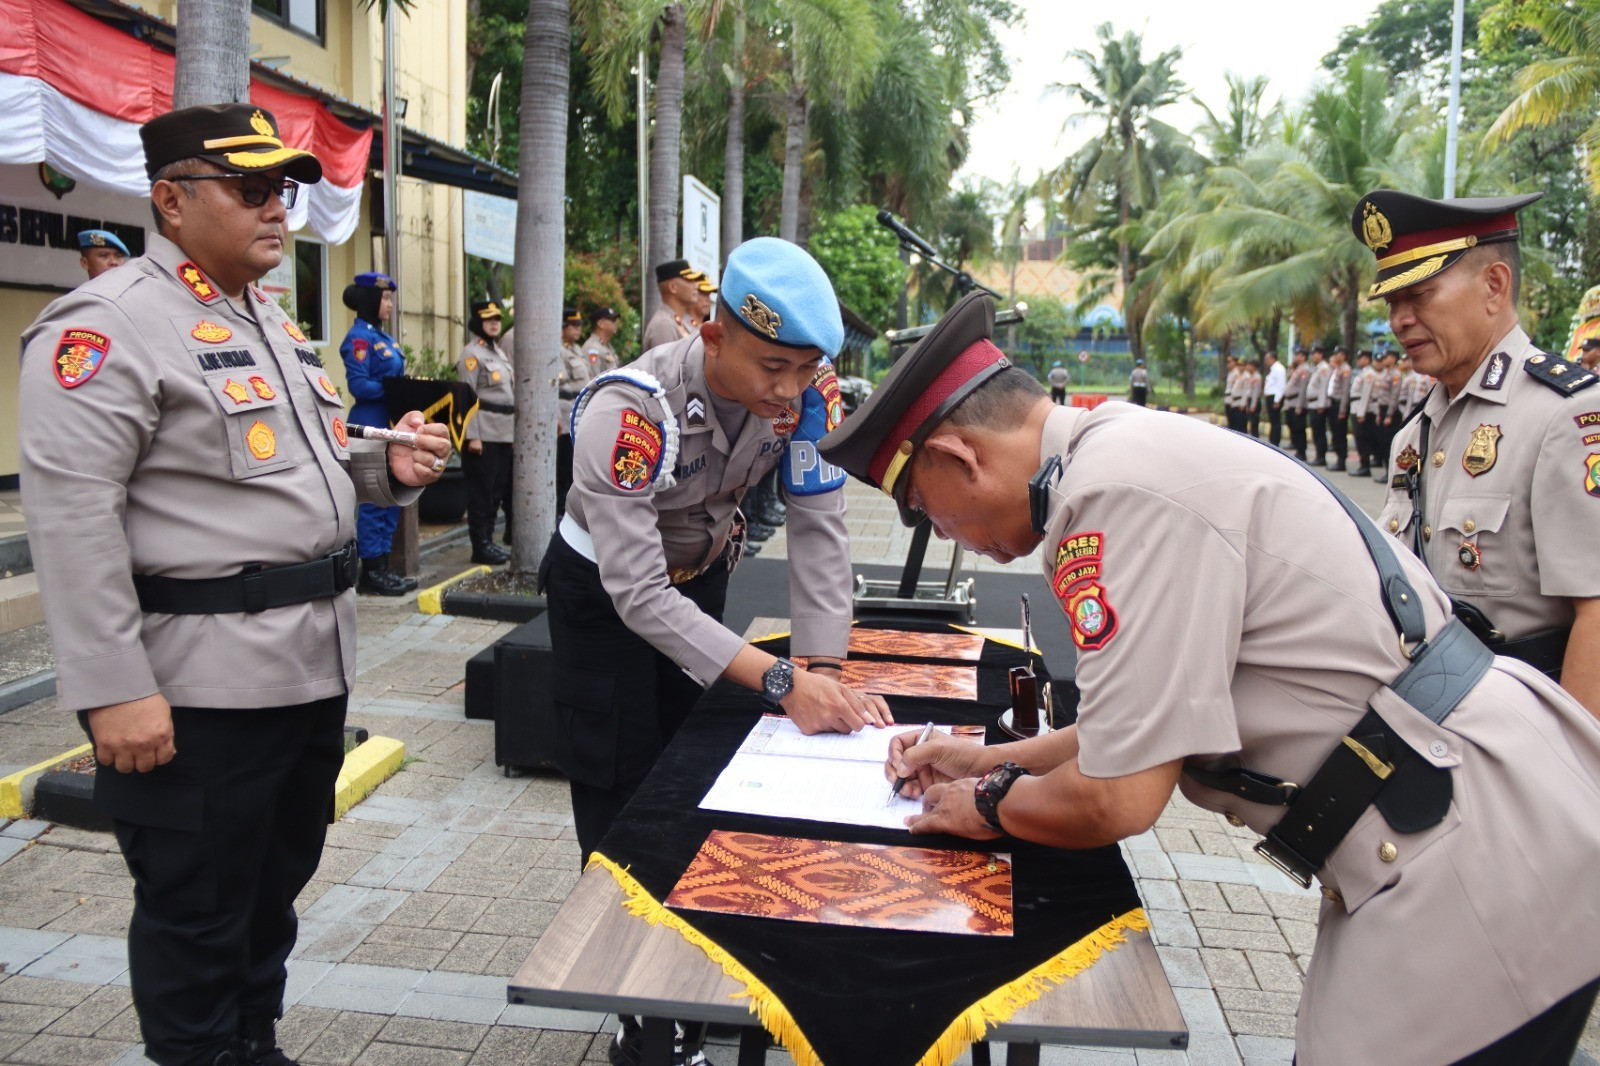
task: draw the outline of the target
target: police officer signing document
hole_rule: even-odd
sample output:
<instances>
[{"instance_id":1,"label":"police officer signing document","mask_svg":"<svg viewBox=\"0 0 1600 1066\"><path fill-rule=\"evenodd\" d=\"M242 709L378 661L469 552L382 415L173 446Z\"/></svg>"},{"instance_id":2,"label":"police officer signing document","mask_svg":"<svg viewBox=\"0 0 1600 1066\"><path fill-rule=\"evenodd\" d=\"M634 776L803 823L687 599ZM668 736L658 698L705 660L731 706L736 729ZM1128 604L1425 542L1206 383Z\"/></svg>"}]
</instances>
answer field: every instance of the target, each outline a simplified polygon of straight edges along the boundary
<instances>
[{"instance_id":1,"label":"police officer signing document","mask_svg":"<svg viewBox=\"0 0 1600 1066\"><path fill-rule=\"evenodd\" d=\"M1600 528L1600 390L1596 373L1535 348L1519 324L1517 304L1520 275L1516 211L1539 196L1433 201L1387 189L1364 196L1353 213L1352 227L1377 256L1378 274L1367 296L1388 302L1391 328L1417 371L1438 379L1418 411L1393 437L1387 469L1390 486L1381 525L1423 559L1466 623L1498 653L1522 658L1558 680L1596 715L1600 715L1600 569L1585 554Z\"/></svg>"},{"instance_id":2,"label":"police officer signing document","mask_svg":"<svg viewBox=\"0 0 1600 1066\"><path fill-rule=\"evenodd\" d=\"M886 774L911 774L925 806L910 828L987 840L1004 834L1059 847L1098 847L1150 829L1177 786L1193 801L1263 834L1262 856L1301 882L1322 881L1324 900L1296 1027L1299 1066L1439 1066L1446 1063L1567 1064L1583 1028L1600 976L1600 725L1565 691L1522 661L1494 656L1457 620L1426 568L1310 470L1271 446L1180 416L1109 402L1091 411L1053 406L1036 383L992 345L993 303L979 293L966 298L894 366L870 399L822 444L823 457L894 496L909 524L925 513L941 536L1003 562L1042 548L1045 573L1072 629L1081 699L1077 724L1044 737L989 748L939 736L913 746L914 733L895 738Z\"/></svg>"},{"instance_id":3,"label":"police officer signing document","mask_svg":"<svg viewBox=\"0 0 1600 1066\"><path fill-rule=\"evenodd\" d=\"M110 817L136 887L127 945L133 997L148 1057L162 1066L282 1063L273 1035L297 927L294 901L318 864L343 753L342 726L355 671L356 503L406 504L444 468L448 430L411 411L398 427L419 434L418 448L349 439L341 396L305 337L274 300L252 285L283 259L285 213L300 183L321 179L317 159L280 141L273 115L245 104L190 108L153 119L141 129L157 227L146 254L54 301L23 335L20 392L21 475L30 544L54 648L59 705L81 715L100 761L94 800Z\"/></svg>"},{"instance_id":4,"label":"police officer signing document","mask_svg":"<svg viewBox=\"0 0 1600 1066\"><path fill-rule=\"evenodd\" d=\"M543 569L555 666L554 699L562 731L554 746L555 763L571 780L575 822L584 862L705 688L721 676L762 693L807 732L848 731L891 721L883 699L847 688L838 681L851 619L851 585L841 472L818 462L814 443L842 412L838 389L827 362L844 339L837 299L823 270L799 247L772 237L742 243L728 259L717 316L692 335L652 350L633 363L597 378L573 405L574 481ZM737 562L738 504L749 488L780 462L789 499L792 651L811 660L807 671L747 644L720 624L730 567Z\"/></svg>"}]
</instances>

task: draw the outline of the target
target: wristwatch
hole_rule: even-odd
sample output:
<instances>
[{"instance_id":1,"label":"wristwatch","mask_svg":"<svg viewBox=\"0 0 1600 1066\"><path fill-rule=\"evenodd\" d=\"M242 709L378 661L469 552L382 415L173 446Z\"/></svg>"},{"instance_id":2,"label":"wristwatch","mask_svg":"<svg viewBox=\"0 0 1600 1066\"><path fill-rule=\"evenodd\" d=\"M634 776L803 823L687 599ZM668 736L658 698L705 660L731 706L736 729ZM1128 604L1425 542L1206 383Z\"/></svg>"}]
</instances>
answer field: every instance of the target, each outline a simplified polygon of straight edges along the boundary
<instances>
[{"instance_id":1,"label":"wristwatch","mask_svg":"<svg viewBox=\"0 0 1600 1066\"><path fill-rule=\"evenodd\" d=\"M762 676L763 698L771 707L777 707L781 701L793 689L795 664L788 659L778 658L772 666Z\"/></svg>"},{"instance_id":2,"label":"wristwatch","mask_svg":"<svg viewBox=\"0 0 1600 1066\"><path fill-rule=\"evenodd\" d=\"M1004 762L980 778L974 788L974 800L976 808L990 827L999 833L1005 833L999 818L998 805L1007 794L1017 779L1028 774L1026 769L1014 762Z\"/></svg>"}]
</instances>

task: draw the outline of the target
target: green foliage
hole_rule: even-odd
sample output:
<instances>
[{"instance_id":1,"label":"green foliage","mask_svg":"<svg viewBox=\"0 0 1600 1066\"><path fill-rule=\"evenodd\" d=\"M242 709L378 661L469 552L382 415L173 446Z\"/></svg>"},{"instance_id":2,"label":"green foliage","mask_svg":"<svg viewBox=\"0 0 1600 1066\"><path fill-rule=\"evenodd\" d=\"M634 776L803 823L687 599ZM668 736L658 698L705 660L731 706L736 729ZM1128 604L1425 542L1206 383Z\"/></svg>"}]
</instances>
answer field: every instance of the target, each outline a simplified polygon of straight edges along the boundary
<instances>
[{"instance_id":1,"label":"green foliage","mask_svg":"<svg viewBox=\"0 0 1600 1066\"><path fill-rule=\"evenodd\" d=\"M410 344L400 343L406 367L406 375L413 378L439 380L457 380L456 357L458 353L427 347L418 352Z\"/></svg>"},{"instance_id":2,"label":"green foliage","mask_svg":"<svg viewBox=\"0 0 1600 1066\"><path fill-rule=\"evenodd\" d=\"M585 333L588 314L597 307L611 307L619 312L619 328L611 344L624 360L635 354L640 316L629 296L637 299L637 248L630 242L622 242L600 252L581 252L569 248L565 260L564 303L576 307L586 320Z\"/></svg>"},{"instance_id":3,"label":"green foliage","mask_svg":"<svg viewBox=\"0 0 1600 1066\"><path fill-rule=\"evenodd\" d=\"M874 207L859 204L815 221L807 247L830 277L840 301L876 328L886 328L894 322L897 301L904 285L906 266L899 258L897 240L887 231L876 224Z\"/></svg>"},{"instance_id":4,"label":"green foliage","mask_svg":"<svg viewBox=\"0 0 1600 1066\"><path fill-rule=\"evenodd\" d=\"M1077 349L1078 322L1070 307L1056 297L1040 294L1025 294L1018 297L1019 302L1028 304L1023 323L997 328L998 340L1012 359L1042 379L1054 361L1070 362ZM1073 362L1069 369L1077 365Z\"/></svg>"}]
</instances>

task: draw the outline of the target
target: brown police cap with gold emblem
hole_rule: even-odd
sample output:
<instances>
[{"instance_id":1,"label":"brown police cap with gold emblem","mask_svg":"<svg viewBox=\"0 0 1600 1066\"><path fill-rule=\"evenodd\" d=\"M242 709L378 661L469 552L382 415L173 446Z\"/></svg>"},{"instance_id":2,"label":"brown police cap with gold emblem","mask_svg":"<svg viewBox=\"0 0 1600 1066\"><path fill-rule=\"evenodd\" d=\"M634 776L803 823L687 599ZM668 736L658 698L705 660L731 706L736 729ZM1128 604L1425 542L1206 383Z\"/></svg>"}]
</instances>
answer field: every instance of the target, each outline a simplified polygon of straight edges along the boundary
<instances>
[{"instance_id":1,"label":"brown police cap with gold emblem","mask_svg":"<svg viewBox=\"0 0 1600 1066\"><path fill-rule=\"evenodd\" d=\"M915 451L959 403L996 374L1013 364L992 342L995 310L991 296L975 291L956 303L911 350L899 358L869 398L835 430L825 436L817 447L825 459L895 499L903 523L913 527L922 517L904 505L908 479L905 475Z\"/></svg>"},{"instance_id":2,"label":"brown police cap with gold emblem","mask_svg":"<svg viewBox=\"0 0 1600 1066\"><path fill-rule=\"evenodd\" d=\"M472 316L481 320L498 319L503 317L501 309L493 300L487 301L473 301L470 305L470 312Z\"/></svg>"},{"instance_id":3,"label":"brown police cap with gold emblem","mask_svg":"<svg viewBox=\"0 0 1600 1066\"><path fill-rule=\"evenodd\" d=\"M1355 206L1350 224L1355 235L1372 250L1377 260L1378 274L1366 297L1374 300L1431 277L1457 262L1469 249L1483 244L1517 241L1519 232L1515 212L1544 195L1540 193L1509 197L1433 200L1393 190L1381 189L1366 194Z\"/></svg>"},{"instance_id":4,"label":"brown police cap with gold emblem","mask_svg":"<svg viewBox=\"0 0 1600 1066\"><path fill-rule=\"evenodd\" d=\"M153 180L161 168L183 159L200 158L232 172L249 174L282 167L287 177L304 185L321 181L322 165L310 152L283 144L273 114L253 104L240 103L191 107L164 114L142 125L140 133L144 148L147 175Z\"/></svg>"}]
</instances>

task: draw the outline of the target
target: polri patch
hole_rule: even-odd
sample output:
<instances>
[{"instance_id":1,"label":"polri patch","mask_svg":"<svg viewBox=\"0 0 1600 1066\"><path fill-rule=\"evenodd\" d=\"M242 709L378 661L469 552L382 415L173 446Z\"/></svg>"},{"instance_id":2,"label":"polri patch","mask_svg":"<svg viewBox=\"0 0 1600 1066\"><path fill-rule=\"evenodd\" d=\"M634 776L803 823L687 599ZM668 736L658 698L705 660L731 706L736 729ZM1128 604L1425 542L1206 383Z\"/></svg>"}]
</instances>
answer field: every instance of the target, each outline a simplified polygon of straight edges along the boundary
<instances>
[{"instance_id":1,"label":"polri patch","mask_svg":"<svg viewBox=\"0 0 1600 1066\"><path fill-rule=\"evenodd\" d=\"M202 302L208 304L220 298L221 294L209 281L202 271L191 261L185 261L176 268L177 278Z\"/></svg>"},{"instance_id":2,"label":"polri patch","mask_svg":"<svg viewBox=\"0 0 1600 1066\"><path fill-rule=\"evenodd\" d=\"M258 419L246 432L245 441L252 455L259 460L266 460L275 456L276 452L275 435L270 427Z\"/></svg>"},{"instance_id":3,"label":"polri patch","mask_svg":"<svg viewBox=\"0 0 1600 1066\"><path fill-rule=\"evenodd\" d=\"M203 319L191 330L191 336L198 340L208 343L221 343L230 339L233 335L232 331L225 326Z\"/></svg>"},{"instance_id":4,"label":"polri patch","mask_svg":"<svg viewBox=\"0 0 1600 1066\"><path fill-rule=\"evenodd\" d=\"M1079 649L1087 651L1099 650L1106 646L1118 631L1118 621L1116 613L1106 599L1105 590L1099 582L1091 582L1075 591L1063 601L1063 608L1071 625L1074 642Z\"/></svg>"},{"instance_id":5,"label":"polri patch","mask_svg":"<svg viewBox=\"0 0 1600 1066\"><path fill-rule=\"evenodd\" d=\"M622 411L619 430L613 450L611 468L614 485L625 491L639 491L651 483L662 453L663 438L660 428L637 411L629 409Z\"/></svg>"},{"instance_id":6,"label":"polri patch","mask_svg":"<svg viewBox=\"0 0 1600 1066\"><path fill-rule=\"evenodd\" d=\"M330 379L324 375L318 377L318 383L326 395L331 399L338 399L338 393L336 388L333 384Z\"/></svg>"},{"instance_id":7,"label":"polri patch","mask_svg":"<svg viewBox=\"0 0 1600 1066\"><path fill-rule=\"evenodd\" d=\"M70 328L63 331L53 362L53 369L58 382L64 387L70 389L75 388L90 380L104 363L111 343L110 339L96 331Z\"/></svg>"},{"instance_id":8,"label":"polri patch","mask_svg":"<svg viewBox=\"0 0 1600 1066\"><path fill-rule=\"evenodd\" d=\"M334 436L340 447L348 447L348 433L344 421L340 418L336 416L332 419L332 428Z\"/></svg>"},{"instance_id":9,"label":"polri patch","mask_svg":"<svg viewBox=\"0 0 1600 1066\"><path fill-rule=\"evenodd\" d=\"M1104 533L1097 531L1069 533L1059 542L1055 555L1055 568L1052 579L1052 590L1070 617L1072 612L1067 606L1075 590L1087 583L1098 581L1101 576L1101 562L1103 553Z\"/></svg>"},{"instance_id":10,"label":"polri patch","mask_svg":"<svg viewBox=\"0 0 1600 1066\"><path fill-rule=\"evenodd\" d=\"M221 391L231 399L235 405L243 405L251 402L250 396L245 386L230 378L221 386Z\"/></svg>"},{"instance_id":11,"label":"polri patch","mask_svg":"<svg viewBox=\"0 0 1600 1066\"><path fill-rule=\"evenodd\" d=\"M1586 490L1591 496L1600 497L1600 453L1592 453L1585 458L1586 472L1584 485Z\"/></svg>"},{"instance_id":12,"label":"polri patch","mask_svg":"<svg viewBox=\"0 0 1600 1066\"><path fill-rule=\"evenodd\" d=\"M270 401L276 397L276 392L266 380L259 376L251 376L248 381L257 396L264 400Z\"/></svg>"},{"instance_id":13,"label":"polri patch","mask_svg":"<svg viewBox=\"0 0 1600 1066\"><path fill-rule=\"evenodd\" d=\"M465 368L469 372L475 372L478 365L478 360L472 356L467 356L464 361Z\"/></svg>"},{"instance_id":14,"label":"polri patch","mask_svg":"<svg viewBox=\"0 0 1600 1066\"><path fill-rule=\"evenodd\" d=\"M1587 446L1600 444L1600 433L1592 433L1584 436L1582 440L1582 445Z\"/></svg>"},{"instance_id":15,"label":"polri patch","mask_svg":"<svg viewBox=\"0 0 1600 1066\"><path fill-rule=\"evenodd\" d=\"M356 339L352 341L352 354L357 362L364 362L368 356L369 342L364 339Z\"/></svg>"},{"instance_id":16,"label":"polri patch","mask_svg":"<svg viewBox=\"0 0 1600 1066\"><path fill-rule=\"evenodd\" d=\"M281 323L284 330L292 339L299 343L307 343L307 339L305 335L296 324L291 321L286 320Z\"/></svg>"}]
</instances>

